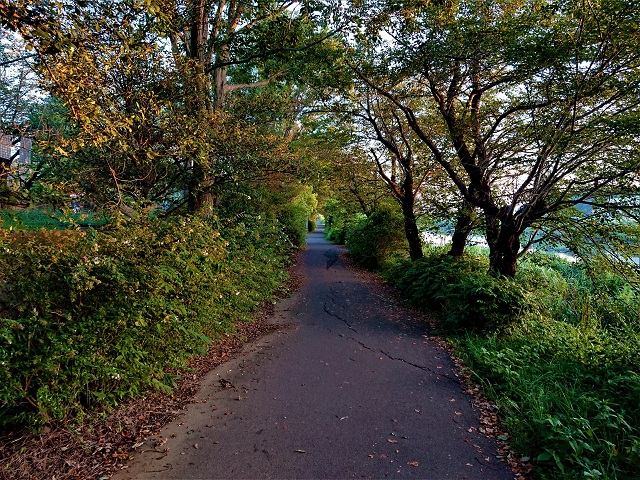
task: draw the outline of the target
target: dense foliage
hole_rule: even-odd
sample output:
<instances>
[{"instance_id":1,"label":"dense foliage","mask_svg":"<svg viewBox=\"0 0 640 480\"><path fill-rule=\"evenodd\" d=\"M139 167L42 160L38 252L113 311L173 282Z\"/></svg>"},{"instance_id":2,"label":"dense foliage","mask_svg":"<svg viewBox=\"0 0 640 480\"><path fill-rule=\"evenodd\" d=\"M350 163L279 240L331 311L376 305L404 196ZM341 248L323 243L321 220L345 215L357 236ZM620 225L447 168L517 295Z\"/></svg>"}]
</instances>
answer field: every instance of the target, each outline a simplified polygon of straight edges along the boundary
<instances>
[{"instance_id":1,"label":"dense foliage","mask_svg":"<svg viewBox=\"0 0 640 480\"><path fill-rule=\"evenodd\" d=\"M359 263L370 268L379 268L387 256L392 252L402 249L406 245L406 240L402 232L403 226L403 220L401 215L390 208L380 208L367 217L363 215L356 216L346 230L345 243L354 259Z\"/></svg>"},{"instance_id":2,"label":"dense foliage","mask_svg":"<svg viewBox=\"0 0 640 480\"><path fill-rule=\"evenodd\" d=\"M28 421L33 424L82 416L88 408L114 404L151 386L168 391L172 384L171 369L183 366L192 355L203 352L207 344L218 335L231 331L237 321L249 319L253 310L273 293L285 276L284 269L291 245L278 222L254 216L239 215L224 221L205 221L187 217L171 221L112 224L98 231L20 232L0 231L0 366L0 414L4 422Z\"/></svg>"}]
</instances>

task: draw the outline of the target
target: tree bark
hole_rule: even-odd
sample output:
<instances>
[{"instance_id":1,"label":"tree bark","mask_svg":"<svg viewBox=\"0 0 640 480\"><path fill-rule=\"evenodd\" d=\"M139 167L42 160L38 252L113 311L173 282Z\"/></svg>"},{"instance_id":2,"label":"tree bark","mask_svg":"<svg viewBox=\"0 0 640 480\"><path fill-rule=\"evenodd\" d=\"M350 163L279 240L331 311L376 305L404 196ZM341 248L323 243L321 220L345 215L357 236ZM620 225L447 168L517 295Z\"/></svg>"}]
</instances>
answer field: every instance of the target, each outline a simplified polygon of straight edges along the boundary
<instances>
[{"instance_id":1,"label":"tree bark","mask_svg":"<svg viewBox=\"0 0 640 480\"><path fill-rule=\"evenodd\" d=\"M209 14L206 0L196 0L193 5L193 10L191 19L187 69L193 89L189 107L193 116L206 121L207 114L212 110L211 93L211 84L210 79L205 70L205 64L207 53L207 43L209 32ZM193 164L192 179L189 186L188 201L188 207L190 212L206 217L213 215L214 207L213 183L209 169L200 159L193 158Z\"/></svg>"},{"instance_id":2,"label":"tree bark","mask_svg":"<svg viewBox=\"0 0 640 480\"><path fill-rule=\"evenodd\" d=\"M203 217L212 217L216 201L213 191L214 182L210 173L206 168L196 162L193 167L193 175L189 190L188 205L189 212L194 213Z\"/></svg>"},{"instance_id":3,"label":"tree bark","mask_svg":"<svg viewBox=\"0 0 640 480\"><path fill-rule=\"evenodd\" d=\"M517 260L520 247L520 235L522 232L517 229L511 220L507 219L500 222L499 231L495 241L493 254L490 255L490 272L497 275L502 275L511 278L515 277L517 269Z\"/></svg>"},{"instance_id":4,"label":"tree bark","mask_svg":"<svg viewBox=\"0 0 640 480\"><path fill-rule=\"evenodd\" d=\"M500 223L499 219L491 216L485 213L485 218L486 228L485 233L486 239L489 249L490 266L496 265L497 261L498 249L498 239L500 231Z\"/></svg>"},{"instance_id":5,"label":"tree bark","mask_svg":"<svg viewBox=\"0 0 640 480\"><path fill-rule=\"evenodd\" d=\"M402 200L402 209L403 213L405 234L409 245L410 258L414 261L423 257L422 244L414 210L414 199L413 195L405 195Z\"/></svg>"},{"instance_id":6,"label":"tree bark","mask_svg":"<svg viewBox=\"0 0 640 480\"><path fill-rule=\"evenodd\" d=\"M455 229L452 238L451 248L448 255L458 258L463 256L466 247L467 239L473 228L475 217L475 208L466 201L464 201L462 206L458 213Z\"/></svg>"}]
</instances>

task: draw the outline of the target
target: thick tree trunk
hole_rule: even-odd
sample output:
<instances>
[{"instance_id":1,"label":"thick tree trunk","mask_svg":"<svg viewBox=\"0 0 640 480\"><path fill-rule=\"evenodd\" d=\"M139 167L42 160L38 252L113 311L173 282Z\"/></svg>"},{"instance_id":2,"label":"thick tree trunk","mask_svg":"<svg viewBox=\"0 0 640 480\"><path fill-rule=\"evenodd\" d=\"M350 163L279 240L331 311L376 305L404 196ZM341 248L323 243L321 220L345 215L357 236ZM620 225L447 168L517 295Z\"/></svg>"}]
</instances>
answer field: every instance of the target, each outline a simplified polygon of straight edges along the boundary
<instances>
[{"instance_id":1,"label":"thick tree trunk","mask_svg":"<svg viewBox=\"0 0 640 480\"><path fill-rule=\"evenodd\" d=\"M189 190L188 205L189 212L205 217L209 217L213 215L216 201L213 191L214 182L209 171L198 164L194 164L193 170L193 174Z\"/></svg>"},{"instance_id":2,"label":"thick tree trunk","mask_svg":"<svg viewBox=\"0 0 640 480\"><path fill-rule=\"evenodd\" d=\"M497 261L498 249L498 239L500 232L500 223L499 219L485 214L485 220L486 226L485 235L487 243L489 247L489 251L490 265L495 265Z\"/></svg>"},{"instance_id":3,"label":"thick tree trunk","mask_svg":"<svg viewBox=\"0 0 640 480\"><path fill-rule=\"evenodd\" d=\"M418 230L414 208L414 199L412 195L408 195L403 198L402 205L405 233L409 246L410 259L415 260L419 259L423 257L422 246L419 229Z\"/></svg>"},{"instance_id":4,"label":"thick tree trunk","mask_svg":"<svg viewBox=\"0 0 640 480\"><path fill-rule=\"evenodd\" d=\"M465 201L458 213L455 229L453 234L451 248L448 254L456 258L462 257L466 246L467 239L473 228L475 217L475 208L467 202Z\"/></svg>"},{"instance_id":5,"label":"thick tree trunk","mask_svg":"<svg viewBox=\"0 0 640 480\"><path fill-rule=\"evenodd\" d=\"M222 67L214 70L213 76L214 76L215 87L214 94L214 109L221 112L224 108L226 97L227 75L227 71L226 67ZM225 56L221 56L220 61L223 62L229 60Z\"/></svg>"},{"instance_id":6,"label":"thick tree trunk","mask_svg":"<svg viewBox=\"0 0 640 480\"><path fill-rule=\"evenodd\" d=\"M211 85L210 78L206 71L205 65L207 56L207 43L209 32L209 15L207 2L203 0L196 0L193 5L190 30L188 74L192 83L192 95L189 100L189 107L193 116L203 121L208 121L207 116L212 109L211 94ZM214 182L207 162L202 162L198 156L194 156L192 178L189 185L188 204L189 211L205 217L213 215L215 204L215 197L213 193Z\"/></svg>"},{"instance_id":7,"label":"thick tree trunk","mask_svg":"<svg viewBox=\"0 0 640 480\"><path fill-rule=\"evenodd\" d=\"M516 276L518 254L520 249L520 236L521 232L516 229L512 222L508 221L502 221L500 225L499 232L495 245L493 254L490 259L490 271L495 274L513 278Z\"/></svg>"}]
</instances>

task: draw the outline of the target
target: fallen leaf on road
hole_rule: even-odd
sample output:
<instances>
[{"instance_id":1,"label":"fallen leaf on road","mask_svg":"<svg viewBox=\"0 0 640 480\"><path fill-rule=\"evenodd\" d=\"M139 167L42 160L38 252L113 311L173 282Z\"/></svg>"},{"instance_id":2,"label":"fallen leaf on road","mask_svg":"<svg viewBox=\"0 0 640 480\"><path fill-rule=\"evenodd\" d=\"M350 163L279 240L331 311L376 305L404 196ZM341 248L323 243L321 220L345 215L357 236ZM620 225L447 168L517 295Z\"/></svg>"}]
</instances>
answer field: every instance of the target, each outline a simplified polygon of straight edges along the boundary
<instances>
[{"instance_id":1,"label":"fallen leaf on road","mask_svg":"<svg viewBox=\"0 0 640 480\"><path fill-rule=\"evenodd\" d=\"M392 444L396 444L399 442L396 440L392 439L388 439L387 441Z\"/></svg>"},{"instance_id":2,"label":"fallen leaf on road","mask_svg":"<svg viewBox=\"0 0 640 480\"><path fill-rule=\"evenodd\" d=\"M419 466L419 462L415 461L411 462L408 462L408 465L415 467L418 467Z\"/></svg>"}]
</instances>

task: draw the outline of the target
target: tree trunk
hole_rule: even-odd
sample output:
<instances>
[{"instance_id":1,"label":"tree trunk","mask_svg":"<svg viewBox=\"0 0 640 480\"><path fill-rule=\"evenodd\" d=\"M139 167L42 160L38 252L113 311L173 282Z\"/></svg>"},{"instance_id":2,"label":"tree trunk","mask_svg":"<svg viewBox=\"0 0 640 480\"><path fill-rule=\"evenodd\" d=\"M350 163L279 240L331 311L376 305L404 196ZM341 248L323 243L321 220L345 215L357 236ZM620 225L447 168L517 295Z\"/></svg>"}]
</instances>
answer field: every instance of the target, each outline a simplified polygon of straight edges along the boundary
<instances>
[{"instance_id":1,"label":"tree trunk","mask_svg":"<svg viewBox=\"0 0 640 480\"><path fill-rule=\"evenodd\" d=\"M212 109L210 76L206 73L205 65L207 56L207 43L209 32L209 19L207 2L203 0L196 0L193 5L193 9L191 19L189 49L188 79L192 84L193 93L189 100L189 107L193 116L203 121L209 121L208 114ZM188 207L190 212L206 217L213 215L215 204L215 198L213 194L213 188L214 184L208 163L203 161L194 154L192 179L189 185Z\"/></svg>"},{"instance_id":2,"label":"tree trunk","mask_svg":"<svg viewBox=\"0 0 640 480\"><path fill-rule=\"evenodd\" d=\"M213 189L214 183L210 173L206 168L199 164L194 164L193 169L193 174L189 190L188 205L189 212L194 213L203 217L212 217L215 205L215 197L213 193Z\"/></svg>"},{"instance_id":3,"label":"tree trunk","mask_svg":"<svg viewBox=\"0 0 640 480\"><path fill-rule=\"evenodd\" d=\"M501 275L512 278L516 276L518 254L520 249L520 236L521 232L516 229L512 222L508 221L501 221L499 232L495 246L495 251L490 260L490 271L495 274Z\"/></svg>"},{"instance_id":4,"label":"tree trunk","mask_svg":"<svg viewBox=\"0 0 640 480\"><path fill-rule=\"evenodd\" d=\"M489 252L490 264L491 266L495 265L497 261L498 249L498 239L500 232L500 223L499 218L491 217L485 213L485 219L486 227L485 234L487 243L489 247Z\"/></svg>"},{"instance_id":5,"label":"tree trunk","mask_svg":"<svg viewBox=\"0 0 640 480\"><path fill-rule=\"evenodd\" d=\"M475 208L466 201L464 201L462 206L458 213L455 229L453 234L451 248L448 254L456 258L462 257L466 246L467 239L474 226L475 214Z\"/></svg>"},{"instance_id":6,"label":"tree trunk","mask_svg":"<svg viewBox=\"0 0 640 480\"><path fill-rule=\"evenodd\" d=\"M414 208L414 199L412 195L407 195L403 198L402 205L405 233L409 246L410 258L414 261L423 257L422 246L419 229L418 230Z\"/></svg>"}]
</instances>

